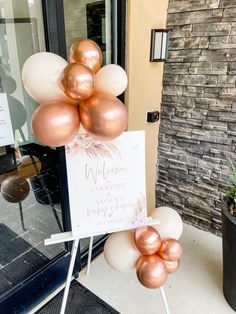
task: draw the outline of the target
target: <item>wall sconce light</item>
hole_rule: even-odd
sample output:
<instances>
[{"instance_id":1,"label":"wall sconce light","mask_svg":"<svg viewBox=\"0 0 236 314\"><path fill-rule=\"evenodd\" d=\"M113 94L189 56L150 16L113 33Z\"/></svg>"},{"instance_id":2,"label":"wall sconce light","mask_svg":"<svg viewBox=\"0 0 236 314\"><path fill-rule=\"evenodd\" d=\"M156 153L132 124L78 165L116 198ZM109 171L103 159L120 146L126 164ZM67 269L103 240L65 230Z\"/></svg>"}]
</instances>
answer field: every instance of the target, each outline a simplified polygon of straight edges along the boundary
<instances>
[{"instance_id":1,"label":"wall sconce light","mask_svg":"<svg viewBox=\"0 0 236 314\"><path fill-rule=\"evenodd\" d=\"M150 58L150 62L163 62L167 60L168 48L168 30L162 29L152 29L151 32L151 39Z\"/></svg>"}]
</instances>

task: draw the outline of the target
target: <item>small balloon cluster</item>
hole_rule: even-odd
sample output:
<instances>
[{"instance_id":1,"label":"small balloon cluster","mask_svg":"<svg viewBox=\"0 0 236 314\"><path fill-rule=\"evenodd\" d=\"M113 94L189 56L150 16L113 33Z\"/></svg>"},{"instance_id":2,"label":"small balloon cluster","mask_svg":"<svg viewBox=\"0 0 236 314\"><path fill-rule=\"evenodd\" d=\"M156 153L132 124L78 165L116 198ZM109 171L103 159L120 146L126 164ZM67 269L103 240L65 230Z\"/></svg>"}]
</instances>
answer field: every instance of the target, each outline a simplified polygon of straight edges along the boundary
<instances>
[{"instance_id":1,"label":"small balloon cluster","mask_svg":"<svg viewBox=\"0 0 236 314\"><path fill-rule=\"evenodd\" d=\"M102 51L94 41L87 39L75 41L70 49L68 62L59 56L55 54L47 52L40 52L33 55L26 60L22 69L22 81L25 88L29 95L41 105L33 112L31 123L32 130L41 143L50 146L58 147L66 144L72 140L77 133L81 122L82 126L92 136L101 140L110 140L116 138L127 128L128 116L126 108L122 102L116 97L125 91L127 84L127 76L124 70L119 66L115 64L106 65L102 67Z\"/></svg>"},{"instance_id":2,"label":"small balloon cluster","mask_svg":"<svg viewBox=\"0 0 236 314\"><path fill-rule=\"evenodd\" d=\"M182 253L182 248L180 243L178 240L182 233L183 225L181 217L174 209L167 207L158 207L151 213L151 217L159 220L160 224L153 226L146 226L140 227L134 230L119 232L112 234L107 240L104 247L104 255L107 262L113 269L121 271L128 271L136 268L137 277L141 284L146 287L151 289L160 288L166 281L168 273L173 273L179 268L179 260Z\"/></svg>"}]
</instances>

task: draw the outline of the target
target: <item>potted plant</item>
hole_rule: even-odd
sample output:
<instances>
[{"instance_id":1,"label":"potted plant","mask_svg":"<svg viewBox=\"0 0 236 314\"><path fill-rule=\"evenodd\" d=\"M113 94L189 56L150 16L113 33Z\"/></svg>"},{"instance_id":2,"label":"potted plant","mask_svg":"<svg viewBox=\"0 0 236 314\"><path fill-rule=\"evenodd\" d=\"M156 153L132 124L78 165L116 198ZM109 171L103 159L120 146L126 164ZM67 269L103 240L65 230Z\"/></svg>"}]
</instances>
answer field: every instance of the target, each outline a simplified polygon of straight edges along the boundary
<instances>
[{"instance_id":1,"label":"potted plant","mask_svg":"<svg viewBox=\"0 0 236 314\"><path fill-rule=\"evenodd\" d=\"M222 233L223 255L223 289L224 295L227 301L232 308L236 311L236 164L231 160L229 160L230 175L230 179L229 183L228 188L223 198L222 205Z\"/></svg>"}]
</instances>

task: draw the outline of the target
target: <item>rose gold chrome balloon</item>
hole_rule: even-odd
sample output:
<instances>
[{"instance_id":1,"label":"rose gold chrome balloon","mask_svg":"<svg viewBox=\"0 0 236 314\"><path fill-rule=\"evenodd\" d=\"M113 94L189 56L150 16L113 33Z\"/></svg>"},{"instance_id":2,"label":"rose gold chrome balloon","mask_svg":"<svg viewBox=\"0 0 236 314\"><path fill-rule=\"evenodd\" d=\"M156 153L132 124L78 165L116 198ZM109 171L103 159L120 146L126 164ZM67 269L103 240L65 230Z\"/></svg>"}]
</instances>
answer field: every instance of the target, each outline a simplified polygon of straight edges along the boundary
<instances>
[{"instance_id":1,"label":"rose gold chrome balloon","mask_svg":"<svg viewBox=\"0 0 236 314\"><path fill-rule=\"evenodd\" d=\"M160 248L158 252L158 255L163 259L168 261L172 261L179 260L180 257L182 253L182 247L179 241L174 239L168 239L163 241Z\"/></svg>"},{"instance_id":2,"label":"rose gold chrome balloon","mask_svg":"<svg viewBox=\"0 0 236 314\"><path fill-rule=\"evenodd\" d=\"M32 116L31 126L34 133L41 143L50 146L58 147L64 145L74 138L77 132L80 124L77 106L62 101L58 101L40 105L35 111Z\"/></svg>"},{"instance_id":3,"label":"rose gold chrome balloon","mask_svg":"<svg viewBox=\"0 0 236 314\"><path fill-rule=\"evenodd\" d=\"M161 241L160 237L158 233L153 227L149 226L144 226L136 229L135 234L135 243L139 251L144 255L151 255L157 252L159 249L161 245Z\"/></svg>"},{"instance_id":4,"label":"rose gold chrome balloon","mask_svg":"<svg viewBox=\"0 0 236 314\"><path fill-rule=\"evenodd\" d=\"M88 67L81 64L77 64L73 63L67 66L64 71L62 81L62 86L63 84L65 94L73 99L78 100L84 100L90 97L94 92L94 77L95 77L92 71Z\"/></svg>"},{"instance_id":5,"label":"rose gold chrome balloon","mask_svg":"<svg viewBox=\"0 0 236 314\"><path fill-rule=\"evenodd\" d=\"M70 49L69 54L69 63L77 63L82 64L87 66L95 73L101 68L102 62L102 54L101 50L97 44L93 41L89 39L85 39L83 40L79 40L73 43Z\"/></svg>"},{"instance_id":6,"label":"rose gold chrome balloon","mask_svg":"<svg viewBox=\"0 0 236 314\"><path fill-rule=\"evenodd\" d=\"M84 101L79 105L79 109L80 119L83 126L85 130L93 136L99 139L105 140L109 140L113 139L121 134L127 127L128 120L128 116L126 108L120 100L113 96L104 95L100 94L95 94L88 99Z\"/></svg>"},{"instance_id":7,"label":"rose gold chrome balloon","mask_svg":"<svg viewBox=\"0 0 236 314\"><path fill-rule=\"evenodd\" d=\"M154 254L155 255L145 256L141 256L138 261L136 266L137 272L137 276L141 284L146 287L151 289L155 289L161 287L165 282L167 278L167 273L164 262L163 261L158 255Z\"/></svg>"},{"instance_id":8,"label":"rose gold chrome balloon","mask_svg":"<svg viewBox=\"0 0 236 314\"><path fill-rule=\"evenodd\" d=\"M168 273L172 273L174 272L178 269L179 265L179 260L171 261L170 261L163 260Z\"/></svg>"}]
</instances>

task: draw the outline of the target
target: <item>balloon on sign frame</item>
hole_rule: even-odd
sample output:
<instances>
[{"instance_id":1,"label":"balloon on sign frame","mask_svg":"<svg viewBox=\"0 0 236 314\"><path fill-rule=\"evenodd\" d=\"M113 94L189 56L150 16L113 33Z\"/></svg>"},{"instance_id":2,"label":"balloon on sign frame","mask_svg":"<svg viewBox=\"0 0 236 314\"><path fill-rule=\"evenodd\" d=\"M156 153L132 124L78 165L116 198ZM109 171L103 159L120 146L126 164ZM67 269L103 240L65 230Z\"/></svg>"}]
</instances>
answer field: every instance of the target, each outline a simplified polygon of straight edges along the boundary
<instances>
[{"instance_id":1,"label":"balloon on sign frame","mask_svg":"<svg viewBox=\"0 0 236 314\"><path fill-rule=\"evenodd\" d=\"M108 264L114 269L120 271L126 272L131 270L135 268L135 265L138 259L142 255L136 247L134 241L134 231L124 231L122 232L118 232L111 235L106 242L104 248L104 256Z\"/></svg>"},{"instance_id":2,"label":"balloon on sign frame","mask_svg":"<svg viewBox=\"0 0 236 314\"><path fill-rule=\"evenodd\" d=\"M31 126L33 132L40 142L45 145L59 147L64 145L71 141L77 133L79 128L80 122L78 113L77 106L69 104L60 100L55 102L45 103L39 106L34 112L32 116Z\"/></svg>"},{"instance_id":3,"label":"balloon on sign frame","mask_svg":"<svg viewBox=\"0 0 236 314\"><path fill-rule=\"evenodd\" d=\"M73 99L78 101L87 99L88 98L93 95L94 91L94 75L92 71L86 66L85 65L72 63L67 66L64 70L62 79L62 83L64 90L65 94Z\"/></svg>"},{"instance_id":4,"label":"balloon on sign frame","mask_svg":"<svg viewBox=\"0 0 236 314\"><path fill-rule=\"evenodd\" d=\"M156 225L155 228L158 232L163 240L165 239L172 238L178 240L180 237L182 233L183 229L183 223L181 218L177 211L169 207L168 207L162 206L164 207L160 207L156 208L152 211L150 216L154 219L158 219L160 222L160 224Z\"/></svg>"},{"instance_id":5,"label":"balloon on sign frame","mask_svg":"<svg viewBox=\"0 0 236 314\"><path fill-rule=\"evenodd\" d=\"M61 76L64 70L68 64L66 60L59 56L53 53L47 52L39 52L29 57L25 62L22 69L22 82L24 87L27 92L37 103L41 103L53 101L57 100L71 102L69 103L74 103L75 101L67 96L65 94L62 89Z\"/></svg>"},{"instance_id":6,"label":"balloon on sign frame","mask_svg":"<svg viewBox=\"0 0 236 314\"><path fill-rule=\"evenodd\" d=\"M100 48L97 44L97 43L89 39L82 39L84 40L79 40L74 42L71 47L69 53L69 63L73 63L82 64L88 67L95 73L101 68L102 64L102 52Z\"/></svg>"},{"instance_id":7,"label":"balloon on sign frame","mask_svg":"<svg viewBox=\"0 0 236 314\"><path fill-rule=\"evenodd\" d=\"M93 137L100 140L111 140L119 136L126 130L128 122L128 115L127 110L122 102L115 97L124 91L127 85L127 76L124 70L119 66L114 64L102 67L102 52L97 43L89 39L76 40L71 46L68 59L69 63L58 55L48 52L40 52L33 55L26 60L23 66L22 73L22 81L25 88L28 93L34 100L40 104L38 108L33 114L31 124L33 132L42 144L50 146L59 147L64 145L71 141L78 131L80 120L83 128ZM102 93L96 93L95 88L95 74L101 70L98 76L102 79L97 79L97 83L103 91ZM109 75L112 75L113 79L109 81ZM73 105L78 105L78 111ZM109 83L108 89L104 88Z\"/></svg>"},{"instance_id":8,"label":"balloon on sign frame","mask_svg":"<svg viewBox=\"0 0 236 314\"><path fill-rule=\"evenodd\" d=\"M96 74L95 79L95 91L98 93L102 93L114 96L118 96L123 93L127 86L128 81L126 72L125 72L123 68L118 65L114 64L104 65Z\"/></svg>"},{"instance_id":9,"label":"balloon on sign frame","mask_svg":"<svg viewBox=\"0 0 236 314\"><path fill-rule=\"evenodd\" d=\"M102 94L94 94L93 96L81 103L79 107L79 111L81 122L84 128L89 134L98 139L103 140L111 140L117 137L123 133L127 127L128 121L128 115L127 110L123 103L117 98L113 96Z\"/></svg>"},{"instance_id":10,"label":"balloon on sign frame","mask_svg":"<svg viewBox=\"0 0 236 314\"><path fill-rule=\"evenodd\" d=\"M112 268L117 270L124 271L132 270L133 266L129 268L117 267L117 261L125 260L126 265L135 264L137 277L140 283L147 288L154 289L159 288L163 286L169 274L174 273L179 268L179 260L182 254L182 247L179 241L175 239L162 239L156 228L160 224L152 226L142 226L131 232L128 239L119 233L116 233L109 237L105 244L104 253L105 259ZM175 210L170 208L169 212L171 218ZM120 246L116 243L122 243L122 249L120 254ZM130 255L129 252L139 252L139 254L134 254ZM171 231L175 232L175 225L173 224L173 230ZM167 229L170 233L171 228ZM110 260L114 261L111 264Z\"/></svg>"}]
</instances>

